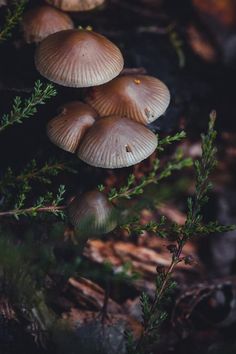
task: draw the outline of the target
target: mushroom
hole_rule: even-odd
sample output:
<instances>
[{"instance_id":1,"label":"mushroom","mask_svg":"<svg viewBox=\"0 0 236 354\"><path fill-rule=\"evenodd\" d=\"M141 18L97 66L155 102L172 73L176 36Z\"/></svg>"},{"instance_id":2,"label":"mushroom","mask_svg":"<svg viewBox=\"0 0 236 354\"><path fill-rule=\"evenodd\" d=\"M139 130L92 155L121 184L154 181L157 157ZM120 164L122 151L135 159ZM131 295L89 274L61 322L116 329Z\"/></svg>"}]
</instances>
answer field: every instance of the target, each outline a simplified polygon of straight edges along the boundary
<instances>
[{"instance_id":1,"label":"mushroom","mask_svg":"<svg viewBox=\"0 0 236 354\"><path fill-rule=\"evenodd\" d=\"M127 167L138 163L145 159L153 153L157 146L157 139L156 135L144 126L131 120L114 116L107 117L98 119L94 124L87 132L81 142L78 149L78 157L85 162L90 165L97 167L113 169L118 168Z\"/></svg>"},{"instance_id":2,"label":"mushroom","mask_svg":"<svg viewBox=\"0 0 236 354\"><path fill-rule=\"evenodd\" d=\"M47 133L50 140L56 145L66 151L73 153L75 152L77 148L80 141L84 135L87 129L93 125L97 116L96 111L88 105L78 101L74 101L66 104L62 107L59 115L54 118L48 123L47 128Z\"/></svg>"},{"instance_id":3,"label":"mushroom","mask_svg":"<svg viewBox=\"0 0 236 354\"><path fill-rule=\"evenodd\" d=\"M73 23L70 17L66 14L50 6L44 5L45 6L40 6L30 10L25 13L22 23L24 38L27 43L36 43L40 42L45 38L51 34L55 33L62 30L73 29L74 27Z\"/></svg>"},{"instance_id":4,"label":"mushroom","mask_svg":"<svg viewBox=\"0 0 236 354\"><path fill-rule=\"evenodd\" d=\"M95 190L84 193L80 196L76 196L68 206L68 213L69 219L72 225L78 230L86 234L91 232L95 234L104 233L108 233L115 229L117 225L115 209L112 204L108 199L104 193Z\"/></svg>"},{"instance_id":5,"label":"mushroom","mask_svg":"<svg viewBox=\"0 0 236 354\"><path fill-rule=\"evenodd\" d=\"M40 74L53 82L64 86L73 87L89 87L103 84L111 80L119 74L123 68L124 62L121 52L113 43L103 36L90 30L78 29L73 30L67 30L58 32L49 36L41 42L36 51L35 61L36 67Z\"/></svg>"},{"instance_id":6,"label":"mushroom","mask_svg":"<svg viewBox=\"0 0 236 354\"><path fill-rule=\"evenodd\" d=\"M65 11L86 11L91 10L103 4L105 0L46 0L48 3Z\"/></svg>"},{"instance_id":7,"label":"mushroom","mask_svg":"<svg viewBox=\"0 0 236 354\"><path fill-rule=\"evenodd\" d=\"M143 75L123 75L104 85L97 87L91 89L86 99L87 102L102 116L117 115L129 118L143 124L148 124L152 122L162 115L166 110L170 101L170 94L168 89L164 83L158 79L154 77Z\"/></svg>"}]
</instances>

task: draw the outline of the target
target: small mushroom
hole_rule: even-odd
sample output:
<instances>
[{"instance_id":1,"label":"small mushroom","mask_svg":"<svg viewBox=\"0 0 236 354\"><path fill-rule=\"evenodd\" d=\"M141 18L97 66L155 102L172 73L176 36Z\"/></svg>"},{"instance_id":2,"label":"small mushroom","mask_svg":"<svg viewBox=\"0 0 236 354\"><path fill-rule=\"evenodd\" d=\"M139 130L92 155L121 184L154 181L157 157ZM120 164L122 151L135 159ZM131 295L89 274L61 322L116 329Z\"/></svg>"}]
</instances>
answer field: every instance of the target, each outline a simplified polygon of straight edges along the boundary
<instances>
[{"instance_id":1,"label":"small mushroom","mask_svg":"<svg viewBox=\"0 0 236 354\"><path fill-rule=\"evenodd\" d=\"M123 68L124 62L121 52L116 46L105 37L90 30L77 29L73 30L67 30L58 32L49 36L41 42L36 51L35 61L36 67L40 74L53 82L64 86L73 87L89 87L103 84L111 80L119 74Z\"/></svg>"},{"instance_id":2,"label":"small mushroom","mask_svg":"<svg viewBox=\"0 0 236 354\"><path fill-rule=\"evenodd\" d=\"M117 225L115 209L112 204L103 193L95 190L84 193L80 196L76 196L73 200L68 207L68 213L69 219L72 225L80 231L87 234L88 233L100 234L101 233L108 233L115 229Z\"/></svg>"},{"instance_id":3,"label":"small mushroom","mask_svg":"<svg viewBox=\"0 0 236 354\"><path fill-rule=\"evenodd\" d=\"M54 8L50 6L44 5L32 9L26 12L23 18L22 24L24 37L27 43L39 43L45 38L54 33L64 30L73 29L74 27L73 23L70 17L66 14L61 11Z\"/></svg>"},{"instance_id":4,"label":"small mushroom","mask_svg":"<svg viewBox=\"0 0 236 354\"><path fill-rule=\"evenodd\" d=\"M62 107L59 115L54 118L48 123L47 128L47 133L50 140L56 145L66 151L73 153L77 150L78 145L80 141L89 127L93 125L97 116L96 111L88 105L78 101L74 101L66 104Z\"/></svg>"},{"instance_id":5,"label":"small mushroom","mask_svg":"<svg viewBox=\"0 0 236 354\"><path fill-rule=\"evenodd\" d=\"M0 0L0 7L3 6L7 5L7 4L6 0Z\"/></svg>"},{"instance_id":6,"label":"small mushroom","mask_svg":"<svg viewBox=\"0 0 236 354\"><path fill-rule=\"evenodd\" d=\"M143 75L123 75L116 78L110 82L101 86L97 87L91 89L86 99L89 104L96 109L100 116L118 115L120 116L129 118L143 124L148 124L152 122L162 115L166 110L170 101L170 94L168 89L164 83L158 79L154 77Z\"/></svg>"},{"instance_id":7,"label":"small mushroom","mask_svg":"<svg viewBox=\"0 0 236 354\"><path fill-rule=\"evenodd\" d=\"M77 11L86 11L91 10L103 4L105 0L46 0L48 3L65 11L72 11L70 12Z\"/></svg>"},{"instance_id":8,"label":"small mushroom","mask_svg":"<svg viewBox=\"0 0 236 354\"><path fill-rule=\"evenodd\" d=\"M97 167L112 169L126 167L137 164L152 154L155 150L157 146L157 139L156 135L144 126L131 120L114 116L98 119L94 124L87 132L81 142L78 149L78 157L88 164Z\"/></svg>"}]
</instances>

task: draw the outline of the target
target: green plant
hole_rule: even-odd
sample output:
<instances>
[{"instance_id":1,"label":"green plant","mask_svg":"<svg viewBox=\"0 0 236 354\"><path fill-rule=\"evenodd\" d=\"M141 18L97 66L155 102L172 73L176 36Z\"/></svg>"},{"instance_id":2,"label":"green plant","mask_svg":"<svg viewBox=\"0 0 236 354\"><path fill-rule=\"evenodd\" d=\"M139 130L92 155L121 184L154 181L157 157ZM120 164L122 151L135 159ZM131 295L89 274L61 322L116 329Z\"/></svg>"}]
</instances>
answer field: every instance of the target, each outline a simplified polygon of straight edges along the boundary
<instances>
[{"instance_id":1,"label":"green plant","mask_svg":"<svg viewBox=\"0 0 236 354\"><path fill-rule=\"evenodd\" d=\"M235 226L224 226L215 221L204 225L203 221L202 208L208 200L207 194L211 188L209 177L216 164L216 149L215 144L216 132L214 128L215 118L214 111L210 118L208 133L202 135L202 157L194 163L196 174L196 191L194 196L188 199L188 209L186 221L184 225L169 222L165 217L160 217L160 221L151 221L145 225L141 224L134 207L131 213L120 219L119 228L125 230L130 234L140 235L145 231L153 233L159 237L166 238L171 236L172 244L168 247L172 257L168 269L158 269L155 298L151 299L145 292L141 296L141 304L143 316L143 333L137 343L131 333L127 333L127 350L129 354L151 354L153 345L158 341L159 329L168 316L166 305L170 299L176 286L173 277L173 271L180 262L192 263L191 257L182 257L182 251L187 242L194 237L215 232L223 232L232 230ZM53 177L62 171L71 170L64 162L51 161L39 167L34 159L18 175L10 167L2 175L0 182L0 191L4 201L0 209L0 219L13 216L18 220L20 216L34 217L46 213L53 214L63 218L66 207L63 203L63 196L65 192L65 186L60 186L57 193L48 192L38 198L30 206L28 202L28 196L32 190L32 183L36 182L43 185L50 185ZM135 174L129 174L126 184L118 188L114 187L109 190L103 185L98 186L99 191L106 191L109 200L116 203L118 207L120 202L134 199L138 204L148 186L158 184L171 176L173 172L192 166L192 160L183 156L182 150L177 149L173 156L167 160L160 157L166 147L185 138L184 131L177 134L160 139L157 150L157 157L153 160L151 170L142 179L137 179ZM4 115L1 124L2 130L15 123L21 122L26 118L31 117L36 111L36 106L43 103L55 95L55 91L51 85L44 86L38 82L30 99L23 101L19 98L15 99L13 108L10 114ZM20 292L16 301L17 307L25 298L30 300L31 294L26 290L36 285L30 285L34 278L32 273L27 273L23 257L16 256L12 257L9 252L9 264L1 263L2 267L12 271L16 268L20 269L24 268L22 275L18 275L16 284L13 288L13 294ZM39 261L47 263L39 276L41 287L43 283L42 278L50 271L49 267L55 271L68 276L78 269L78 265L74 264L69 267L65 264L60 266L56 264L55 256L52 256L54 245L52 239L50 247L46 245L39 248L38 252L45 252L45 260ZM4 270L4 291L12 300L12 280L9 271ZM20 250L12 246L8 249L14 254ZM19 266L10 263L13 257ZM0 244L0 251L7 247ZM113 279L113 275L109 274L109 281ZM128 268L124 266L124 276L126 272ZM34 305L34 315L38 311ZM30 267L33 258L27 263ZM21 295L22 285L25 290ZM33 242L27 246L32 248ZM6 208L14 204L13 208ZM81 248L77 250L81 255ZM29 320L34 318L29 315Z\"/></svg>"},{"instance_id":2,"label":"green plant","mask_svg":"<svg viewBox=\"0 0 236 354\"><path fill-rule=\"evenodd\" d=\"M228 226L220 225L217 221L204 224L203 221L202 208L208 200L208 194L212 186L209 177L217 162L216 157L217 150L215 146L216 132L214 128L216 113L212 112L210 116L210 120L207 134L202 134L202 158L196 161L195 160L196 188L194 196L188 199L188 209L186 221L184 225L180 225L173 223L167 226L162 218L161 224L154 224L151 229L155 234L168 238L170 235L173 244L168 247L171 254L171 260L168 269L159 268L156 280L156 289L154 298L152 300L145 292L141 296L141 302L143 321L143 331L138 343L134 341L132 334L127 333L127 350L129 354L151 354L153 345L158 342L160 327L167 318L166 305L170 299L176 286L172 276L176 266L181 262L189 264L193 261L191 257L183 257L182 252L184 247L189 240L201 235L218 232L225 232L235 229L234 225ZM139 228L138 232L142 232L142 227Z\"/></svg>"},{"instance_id":3,"label":"green plant","mask_svg":"<svg viewBox=\"0 0 236 354\"><path fill-rule=\"evenodd\" d=\"M18 220L20 215L35 217L38 213L42 212L47 213L51 213L57 216L64 218L64 212L65 206L59 204L63 201L63 196L65 192L65 186L61 185L58 190L56 194L49 192L42 196L40 196L32 206L24 208L25 197L26 198L24 193L18 196L18 199L14 207L14 209L0 212L0 217L9 216L14 216Z\"/></svg>"},{"instance_id":4,"label":"green plant","mask_svg":"<svg viewBox=\"0 0 236 354\"><path fill-rule=\"evenodd\" d=\"M0 30L0 43L5 41L11 37L12 33L13 30L20 21L26 5L28 1L29 0L14 0L11 8L8 7L4 23L1 29Z\"/></svg>"},{"instance_id":5,"label":"green plant","mask_svg":"<svg viewBox=\"0 0 236 354\"><path fill-rule=\"evenodd\" d=\"M32 189L31 181L46 184L51 184L51 178L63 170L69 170L69 167L64 163L53 161L44 164L42 167L38 168L35 160L32 160L19 175L15 176L11 167L7 168L0 181L0 191L1 195L4 199L4 207L8 206L14 198L14 207L9 210L0 210L0 218L4 216L13 216L18 219L20 215L35 216L40 212L52 213L55 215L63 217L64 215L63 211L65 207L60 206L65 192L64 186L60 186L57 193L48 192L38 197L36 201L30 206L25 206L27 196ZM16 123L21 123L26 119L32 117L37 111L37 106L43 104L56 95L56 91L51 83L45 85L39 80L35 82L35 83L32 95L28 99L22 100L22 98L18 96L14 99L12 110L8 114L4 114L0 120L0 132Z\"/></svg>"},{"instance_id":6,"label":"green plant","mask_svg":"<svg viewBox=\"0 0 236 354\"><path fill-rule=\"evenodd\" d=\"M43 104L50 99L56 95L56 90L52 84L44 84L39 80L35 82L33 92L29 99L22 100L20 96L15 97L12 108L10 113L4 114L0 119L0 132L12 125L16 123L22 123L26 119L32 117L37 111L37 106Z\"/></svg>"}]
</instances>

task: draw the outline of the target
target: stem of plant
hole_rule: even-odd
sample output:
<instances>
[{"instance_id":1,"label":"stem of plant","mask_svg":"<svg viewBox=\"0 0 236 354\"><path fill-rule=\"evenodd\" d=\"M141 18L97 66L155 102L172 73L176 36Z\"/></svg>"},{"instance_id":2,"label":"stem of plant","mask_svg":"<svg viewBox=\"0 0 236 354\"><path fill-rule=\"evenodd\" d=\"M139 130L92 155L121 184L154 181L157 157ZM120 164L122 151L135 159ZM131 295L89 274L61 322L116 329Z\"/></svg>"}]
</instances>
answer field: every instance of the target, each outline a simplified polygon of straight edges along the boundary
<instances>
[{"instance_id":1,"label":"stem of plant","mask_svg":"<svg viewBox=\"0 0 236 354\"><path fill-rule=\"evenodd\" d=\"M3 212L0 212L0 217L11 216L22 214L27 214L36 211L36 212L40 212L53 213L58 211L62 211L66 209L66 207L65 205L61 206L54 206L52 205L50 206L38 208L33 207L22 209L15 209Z\"/></svg>"}]
</instances>

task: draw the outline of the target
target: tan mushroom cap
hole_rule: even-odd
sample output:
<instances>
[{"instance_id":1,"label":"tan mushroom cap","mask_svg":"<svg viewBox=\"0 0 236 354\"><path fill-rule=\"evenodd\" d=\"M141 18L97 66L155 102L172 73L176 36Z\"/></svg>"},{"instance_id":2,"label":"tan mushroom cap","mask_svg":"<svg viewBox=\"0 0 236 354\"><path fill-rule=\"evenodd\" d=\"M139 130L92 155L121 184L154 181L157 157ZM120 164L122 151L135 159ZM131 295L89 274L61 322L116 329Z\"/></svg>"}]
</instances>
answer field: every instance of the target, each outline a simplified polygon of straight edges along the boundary
<instances>
[{"instance_id":1,"label":"tan mushroom cap","mask_svg":"<svg viewBox=\"0 0 236 354\"><path fill-rule=\"evenodd\" d=\"M61 108L61 113L50 121L47 126L47 134L50 140L56 145L62 149L69 152L73 153L77 150L79 143L87 130L94 124L97 114L95 110L88 105L78 101L74 101L66 104Z\"/></svg>"},{"instance_id":2,"label":"tan mushroom cap","mask_svg":"<svg viewBox=\"0 0 236 354\"><path fill-rule=\"evenodd\" d=\"M153 153L157 146L157 139L156 135L144 126L131 120L114 116L98 119L85 135L78 149L78 157L85 162L90 165L97 167L113 169L114 168L118 168L127 167L138 163L145 159Z\"/></svg>"},{"instance_id":3,"label":"tan mushroom cap","mask_svg":"<svg viewBox=\"0 0 236 354\"><path fill-rule=\"evenodd\" d=\"M6 0L0 0L0 7L3 6L7 5L7 4Z\"/></svg>"},{"instance_id":4,"label":"tan mushroom cap","mask_svg":"<svg viewBox=\"0 0 236 354\"><path fill-rule=\"evenodd\" d=\"M103 4L105 0L46 0L48 3L65 11L86 11L91 10Z\"/></svg>"},{"instance_id":5,"label":"tan mushroom cap","mask_svg":"<svg viewBox=\"0 0 236 354\"><path fill-rule=\"evenodd\" d=\"M148 124L152 122L162 115L166 110L170 102L170 94L166 85L158 79L154 77L143 75L123 75L118 77L106 84L98 87L92 88L86 99L87 102L96 109L101 116L117 115L129 118L143 124Z\"/></svg>"},{"instance_id":6,"label":"tan mushroom cap","mask_svg":"<svg viewBox=\"0 0 236 354\"><path fill-rule=\"evenodd\" d=\"M72 225L80 230L85 232L102 233L107 233L112 231L117 225L115 209L112 204L103 193L96 190L87 192L80 196L76 196L73 200L68 207L68 213L69 219Z\"/></svg>"},{"instance_id":7,"label":"tan mushroom cap","mask_svg":"<svg viewBox=\"0 0 236 354\"><path fill-rule=\"evenodd\" d=\"M79 29L77 30L69 30L58 32L48 37L40 43L36 51L35 61L36 67L40 74L51 81L64 86L73 87L89 87L103 84L111 80L119 74L123 68L124 62L121 52L113 43L103 36L92 31Z\"/></svg>"},{"instance_id":8,"label":"tan mushroom cap","mask_svg":"<svg viewBox=\"0 0 236 354\"><path fill-rule=\"evenodd\" d=\"M23 18L22 24L24 37L27 43L31 43L35 42L36 43L41 42L45 38L54 33L64 30L73 29L74 27L73 23L68 15L50 6L44 5L46 6L40 6L30 10L26 12Z\"/></svg>"}]
</instances>

